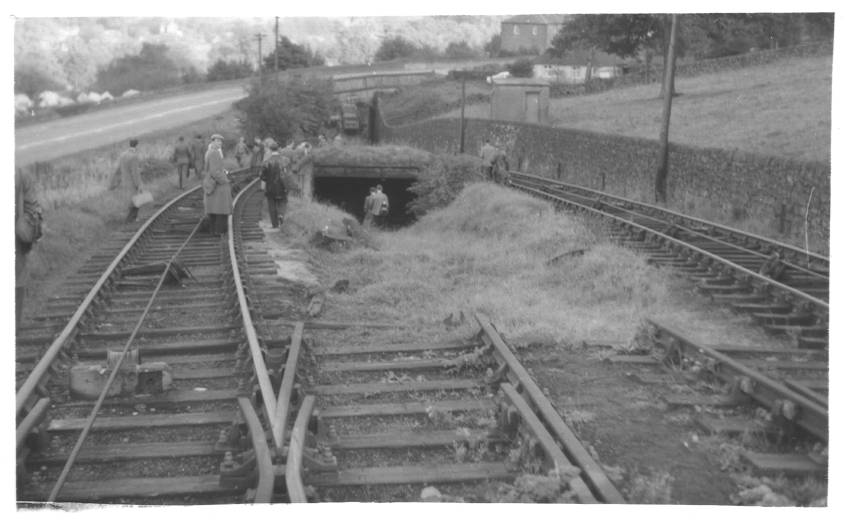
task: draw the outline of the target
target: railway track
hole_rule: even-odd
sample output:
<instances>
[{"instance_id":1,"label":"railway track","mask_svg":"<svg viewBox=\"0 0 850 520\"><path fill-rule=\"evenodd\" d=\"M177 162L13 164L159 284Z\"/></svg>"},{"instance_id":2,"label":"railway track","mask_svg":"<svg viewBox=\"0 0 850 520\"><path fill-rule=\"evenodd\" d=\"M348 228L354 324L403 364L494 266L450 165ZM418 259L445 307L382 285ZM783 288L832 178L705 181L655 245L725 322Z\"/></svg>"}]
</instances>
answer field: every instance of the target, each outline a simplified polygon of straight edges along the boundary
<instances>
[{"instance_id":1,"label":"railway track","mask_svg":"<svg viewBox=\"0 0 850 520\"><path fill-rule=\"evenodd\" d=\"M146 504L243 502L250 479L237 455L251 449L263 432L249 402L238 398L246 394L252 372L241 362L245 336L234 278L235 268L228 255L229 239L198 231L204 205L199 187L168 202L122 246L112 241L66 285L69 292L52 300L57 303L34 322L38 328L25 328L17 344L17 405L18 499L20 503L54 501ZM68 319L62 331L46 347L44 342L64 319ZM245 204L234 207L237 220ZM102 405L92 414L96 398Z\"/></svg>"},{"instance_id":2,"label":"railway track","mask_svg":"<svg viewBox=\"0 0 850 520\"><path fill-rule=\"evenodd\" d=\"M605 218L614 239L647 255L652 263L673 267L694 281L700 291L740 312L746 312L769 333L789 334L796 342L796 348L757 348L735 345L708 345L690 339L687 334L657 319L648 320L654 354L614 356L613 361L644 367L643 382L672 382L669 370L659 371L662 366L672 370L675 377L694 372L709 376L711 382L723 384L721 391L692 393L687 396L670 396L667 404L696 406L712 411L700 420L704 429L712 433L783 432L795 438L801 431L822 442L828 442L828 290L829 258L730 228L589 189L531 175L512 173L511 184L526 192L553 202L556 206ZM825 460L794 454L749 454L752 464L775 471L825 473ZM755 414L737 409L742 405L755 405L767 413Z\"/></svg>"},{"instance_id":3,"label":"railway track","mask_svg":"<svg viewBox=\"0 0 850 520\"><path fill-rule=\"evenodd\" d=\"M479 333L471 339L438 344L423 342L382 344L371 341L367 333L355 344L332 331L314 331L302 371L302 390L306 396L293 430L293 446L309 448L306 457L290 451L287 468L296 484L289 487L291 497L305 496L295 491L306 485L313 487L315 501L417 501L426 487L435 487L441 500L493 501L506 489L497 487L498 482L519 483L549 478L557 492L548 499L585 503L621 503L624 499L562 420L489 321L477 314Z\"/></svg>"},{"instance_id":4,"label":"railway track","mask_svg":"<svg viewBox=\"0 0 850 520\"><path fill-rule=\"evenodd\" d=\"M786 244L660 208L589 189L536 176L512 172L511 184L519 189L552 202L557 205L603 217L610 223L612 236L622 243L648 255L651 262L672 267L692 279L700 291L740 312L750 313L753 320L769 332L790 335L800 348L826 350L828 346L829 308L829 258Z\"/></svg>"}]
</instances>

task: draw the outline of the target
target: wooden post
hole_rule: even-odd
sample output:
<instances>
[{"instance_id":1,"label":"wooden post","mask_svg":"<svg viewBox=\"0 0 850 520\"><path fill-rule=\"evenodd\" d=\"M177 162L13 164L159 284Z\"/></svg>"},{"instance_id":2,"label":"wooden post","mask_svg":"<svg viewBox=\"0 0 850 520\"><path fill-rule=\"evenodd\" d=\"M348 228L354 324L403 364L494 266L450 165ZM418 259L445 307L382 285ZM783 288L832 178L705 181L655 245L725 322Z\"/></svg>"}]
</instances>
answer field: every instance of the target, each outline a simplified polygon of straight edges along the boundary
<instances>
[{"instance_id":1,"label":"wooden post","mask_svg":"<svg viewBox=\"0 0 850 520\"><path fill-rule=\"evenodd\" d=\"M664 105L662 119L658 164L655 180L655 201L663 203L667 202L667 184L669 152L668 148L669 140L669 127L672 105L675 56L675 48L677 25L677 14L672 14L665 74L664 95Z\"/></svg>"},{"instance_id":2,"label":"wooden post","mask_svg":"<svg viewBox=\"0 0 850 520\"><path fill-rule=\"evenodd\" d=\"M274 68L277 80L277 75L279 68L279 18L277 15L275 18L275 59Z\"/></svg>"},{"instance_id":3,"label":"wooden post","mask_svg":"<svg viewBox=\"0 0 850 520\"><path fill-rule=\"evenodd\" d=\"M461 107L460 130L459 149L459 153L463 154L465 150L465 76L462 79L462 102Z\"/></svg>"},{"instance_id":4,"label":"wooden post","mask_svg":"<svg viewBox=\"0 0 850 520\"><path fill-rule=\"evenodd\" d=\"M263 67L262 58L262 40L264 35L258 32L255 36L258 42L258 76L260 81L262 81L262 65Z\"/></svg>"}]
</instances>

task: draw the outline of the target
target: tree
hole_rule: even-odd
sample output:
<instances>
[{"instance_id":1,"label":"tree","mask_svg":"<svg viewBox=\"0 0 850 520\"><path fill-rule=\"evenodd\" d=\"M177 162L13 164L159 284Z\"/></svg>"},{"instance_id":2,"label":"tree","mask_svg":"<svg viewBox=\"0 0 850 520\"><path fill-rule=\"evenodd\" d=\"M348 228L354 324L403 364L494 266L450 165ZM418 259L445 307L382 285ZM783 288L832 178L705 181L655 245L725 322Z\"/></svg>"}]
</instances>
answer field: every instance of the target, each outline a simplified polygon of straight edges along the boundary
<instances>
[{"instance_id":1,"label":"tree","mask_svg":"<svg viewBox=\"0 0 850 520\"><path fill-rule=\"evenodd\" d=\"M485 44L484 49L485 53L491 58L499 56L501 48L501 37L500 33L496 33L498 34L494 34L487 44Z\"/></svg>"},{"instance_id":2,"label":"tree","mask_svg":"<svg viewBox=\"0 0 850 520\"><path fill-rule=\"evenodd\" d=\"M413 57L417 52L417 45L401 36L396 36L391 38L385 38L382 42L375 54L375 61L388 61L401 58Z\"/></svg>"},{"instance_id":3,"label":"tree","mask_svg":"<svg viewBox=\"0 0 850 520\"><path fill-rule=\"evenodd\" d=\"M216 81L238 79L248 77L252 74L253 67L250 62L246 60L236 61L226 61L220 58L207 70L206 80L211 82Z\"/></svg>"},{"instance_id":4,"label":"tree","mask_svg":"<svg viewBox=\"0 0 850 520\"><path fill-rule=\"evenodd\" d=\"M311 51L309 47L297 44L293 42L286 36L281 36L278 43L278 65L280 70L284 70L292 68L298 68L314 66L320 66L325 64L324 58L316 52ZM269 54L264 57L264 68L267 70L274 70L274 64L275 54L273 45Z\"/></svg>"},{"instance_id":5,"label":"tree","mask_svg":"<svg viewBox=\"0 0 850 520\"><path fill-rule=\"evenodd\" d=\"M447 58L454 59L469 59L478 57L479 53L472 49L468 43L465 41L453 42L449 43L444 53Z\"/></svg>"},{"instance_id":6,"label":"tree","mask_svg":"<svg viewBox=\"0 0 850 520\"><path fill-rule=\"evenodd\" d=\"M235 105L243 112L239 119L243 132L249 135L266 137L271 136L281 143L298 136L315 136L329 119L334 102L332 82L328 80L309 78L290 80L286 82L253 82L249 89L249 95Z\"/></svg>"},{"instance_id":7,"label":"tree","mask_svg":"<svg viewBox=\"0 0 850 520\"><path fill-rule=\"evenodd\" d=\"M168 55L168 47L164 45L157 45L144 43L138 55L125 56L114 60L106 67L98 71L96 83L101 90L107 90L117 95L130 89L141 90L154 90L182 84L183 72Z\"/></svg>"},{"instance_id":8,"label":"tree","mask_svg":"<svg viewBox=\"0 0 850 520\"><path fill-rule=\"evenodd\" d=\"M15 67L14 74L14 87L15 93L21 93L25 94L32 99L36 99L39 93L46 91L60 90L63 86L47 74L36 67L24 64Z\"/></svg>"},{"instance_id":9,"label":"tree","mask_svg":"<svg viewBox=\"0 0 850 520\"><path fill-rule=\"evenodd\" d=\"M532 60L526 58L517 60L508 65L508 72L514 77L529 78L533 76L533 68L534 64Z\"/></svg>"}]
</instances>

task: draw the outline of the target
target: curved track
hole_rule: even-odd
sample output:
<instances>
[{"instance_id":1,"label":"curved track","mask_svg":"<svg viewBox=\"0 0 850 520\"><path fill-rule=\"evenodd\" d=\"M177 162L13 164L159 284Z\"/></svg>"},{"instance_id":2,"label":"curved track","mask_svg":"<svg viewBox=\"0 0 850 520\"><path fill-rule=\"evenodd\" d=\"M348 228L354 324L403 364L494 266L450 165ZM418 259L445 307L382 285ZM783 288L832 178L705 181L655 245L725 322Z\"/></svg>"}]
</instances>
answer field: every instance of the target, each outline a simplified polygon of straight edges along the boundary
<instances>
[{"instance_id":1,"label":"curved track","mask_svg":"<svg viewBox=\"0 0 850 520\"><path fill-rule=\"evenodd\" d=\"M244 332L233 282L233 266L227 256L228 240L198 230L204 207L199 187L176 198L147 221L103 271L103 261L109 253L95 254L94 262L81 270L74 282L83 288L88 278L101 274L61 332L46 349L36 335L18 337L18 501L49 501L141 503L215 503L244 501L244 491L251 483L240 455L253 449L249 432L254 412L237 401L250 379L239 354ZM96 415L91 415L94 403L125 346L129 349ZM71 295L56 308L70 310ZM42 338L50 336L48 328L41 331ZM80 442L82 430L89 434Z\"/></svg>"},{"instance_id":2,"label":"curved track","mask_svg":"<svg viewBox=\"0 0 850 520\"><path fill-rule=\"evenodd\" d=\"M829 303L829 259L792 246L650 205L612 196L593 190L531 175L511 172L511 185L529 193L549 200L558 205L604 217L611 225L611 233L615 238L629 246L648 254L652 262L673 267L690 277L701 291L739 311L750 313L755 321L771 332L790 334L802 348L826 349L828 345Z\"/></svg>"}]
</instances>

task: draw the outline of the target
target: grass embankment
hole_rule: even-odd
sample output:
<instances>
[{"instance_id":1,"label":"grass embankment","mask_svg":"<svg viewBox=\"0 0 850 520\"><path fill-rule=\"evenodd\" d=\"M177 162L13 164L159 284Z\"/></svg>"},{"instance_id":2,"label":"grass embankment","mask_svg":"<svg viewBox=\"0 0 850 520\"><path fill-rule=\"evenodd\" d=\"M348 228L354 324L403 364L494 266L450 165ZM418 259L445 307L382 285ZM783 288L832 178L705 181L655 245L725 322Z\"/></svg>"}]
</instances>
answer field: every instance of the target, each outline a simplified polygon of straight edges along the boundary
<instances>
[{"instance_id":1,"label":"grass embankment","mask_svg":"<svg viewBox=\"0 0 850 520\"><path fill-rule=\"evenodd\" d=\"M439 78L414 86L404 88L392 94L381 96L381 111L385 120L389 124L403 124L429 118L461 106L462 86L460 81ZM466 99L468 104L483 103L488 103L491 87L483 81L466 81ZM485 117L489 117L489 110Z\"/></svg>"},{"instance_id":2,"label":"grass embankment","mask_svg":"<svg viewBox=\"0 0 850 520\"><path fill-rule=\"evenodd\" d=\"M421 166L431 161L432 154L421 149L407 146L393 145L370 146L364 145L352 145L340 146L330 145L312 149L314 162L320 164L335 164L374 166Z\"/></svg>"},{"instance_id":3,"label":"grass embankment","mask_svg":"<svg viewBox=\"0 0 850 520\"><path fill-rule=\"evenodd\" d=\"M733 149L805 161L830 161L832 56L792 58L770 64L676 80L677 96L674 101L671 117L670 140L684 145ZM658 139L662 109L658 84L609 90L598 94L551 99L549 110L552 126L571 128L652 139ZM489 103L466 106L466 117L489 118ZM459 117L459 108L446 113L443 117Z\"/></svg>"},{"instance_id":4,"label":"grass embankment","mask_svg":"<svg viewBox=\"0 0 850 520\"><path fill-rule=\"evenodd\" d=\"M24 276L27 291L26 308L38 308L38 302L45 296L54 292L62 280L79 268L113 230L122 229L128 230L136 227L122 224L128 210L107 187L110 176L117 166L119 156L128 146L128 142L121 142L52 161L50 169L41 171L35 178L38 196L43 208L45 233L29 255ZM188 139L199 133L207 137L216 131L226 137L225 147L235 142L238 131L233 113L228 113L174 129L140 136L138 150L143 160L143 183L154 194L155 206L159 206L179 192L175 170L168 160L178 135L183 135ZM153 213L153 206L142 208L140 220ZM184 186L195 186L198 181L193 178L184 182Z\"/></svg>"},{"instance_id":5,"label":"grass embankment","mask_svg":"<svg viewBox=\"0 0 850 520\"><path fill-rule=\"evenodd\" d=\"M342 294L330 294L326 312L338 320L416 323L436 334L457 335L443 329L440 321L451 313L477 311L487 314L509 337L522 344L542 341L573 345L583 340L594 341L629 342L645 316L664 317L699 338L712 342L741 342L744 337L759 341L762 335L746 326L746 319L723 315L689 296L683 284L664 270L649 266L641 256L607 242L603 234L582 218L554 212L549 204L489 183L469 184L449 206L432 211L411 227L394 232L373 232L376 249L356 248L336 254L314 248L328 285L339 279L349 279L351 290ZM309 248L309 236L326 226L336 226L346 214L335 208L294 200L287 215L287 232L294 245ZM585 253L547 265L547 260L561 253L582 249Z\"/></svg>"}]
</instances>

